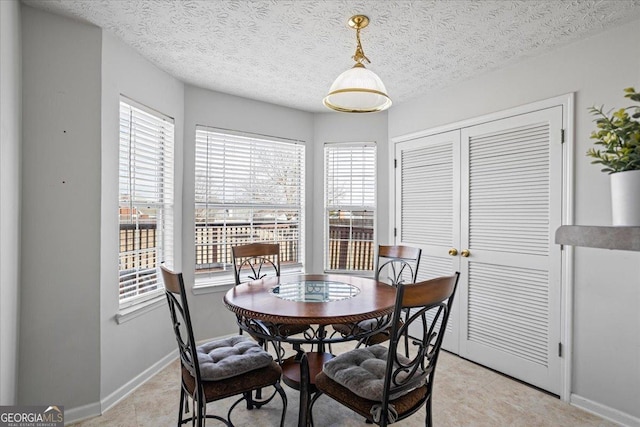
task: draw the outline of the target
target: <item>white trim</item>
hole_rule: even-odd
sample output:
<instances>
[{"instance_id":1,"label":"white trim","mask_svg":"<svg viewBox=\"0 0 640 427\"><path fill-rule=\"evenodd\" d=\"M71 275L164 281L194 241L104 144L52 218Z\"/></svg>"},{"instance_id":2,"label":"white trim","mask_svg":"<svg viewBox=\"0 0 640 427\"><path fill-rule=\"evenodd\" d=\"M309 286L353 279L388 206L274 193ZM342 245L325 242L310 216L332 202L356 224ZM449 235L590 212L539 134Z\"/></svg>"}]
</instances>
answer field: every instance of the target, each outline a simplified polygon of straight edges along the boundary
<instances>
[{"instance_id":1,"label":"white trim","mask_svg":"<svg viewBox=\"0 0 640 427\"><path fill-rule=\"evenodd\" d=\"M206 131L222 135L226 135L247 138L253 138L267 140L274 142L279 142L292 143L306 145L306 141L302 140L276 136L244 131L206 125L196 124L196 130Z\"/></svg>"},{"instance_id":2,"label":"white trim","mask_svg":"<svg viewBox=\"0 0 640 427\"><path fill-rule=\"evenodd\" d=\"M407 134L390 138L393 145L400 142L408 141L436 134L442 133L459 129L519 115L560 105L569 105L573 106L573 93L569 93L551 98L505 109L500 111L472 118L443 125L436 127Z\"/></svg>"},{"instance_id":3,"label":"white trim","mask_svg":"<svg viewBox=\"0 0 640 427\"><path fill-rule=\"evenodd\" d=\"M233 272L230 270L224 272L206 273L208 272L199 273L197 272L195 273L193 289L195 294L197 289L202 289L216 287L223 287L232 286L234 283L234 279Z\"/></svg>"},{"instance_id":4,"label":"white trim","mask_svg":"<svg viewBox=\"0 0 640 427\"><path fill-rule=\"evenodd\" d=\"M166 299L163 293L158 295L151 299L119 310L115 317L117 324L121 324L126 322L141 315L156 309L157 308L164 305L166 303Z\"/></svg>"},{"instance_id":5,"label":"white trim","mask_svg":"<svg viewBox=\"0 0 640 427\"><path fill-rule=\"evenodd\" d=\"M137 389L177 359L177 350L174 350L162 358L147 369L104 398L99 401L78 407L69 409L65 408L65 425L73 423L101 415L108 410L127 397ZM234 333L222 336L203 340L197 342L198 345L202 343L214 340L223 339L235 335ZM176 403L179 396L176 394Z\"/></svg>"},{"instance_id":6,"label":"white trim","mask_svg":"<svg viewBox=\"0 0 640 427\"><path fill-rule=\"evenodd\" d=\"M563 212L562 225L572 225L574 220L574 181L575 93L569 93L472 118L390 138L390 167L395 176L394 164L396 144L403 142L465 128L552 107L559 105L563 107L563 128L565 132L565 141L563 145L563 180L562 184L563 198ZM573 339L573 272L574 268L572 247L565 246L561 256L561 280L560 335L563 346L563 355L560 362L561 387L560 396L561 400L567 401L571 398ZM397 219L395 209L395 186L394 191L390 193L391 202L389 216L395 228ZM551 240L555 235L555 231L552 231ZM392 229L389 234L393 235ZM397 238L392 239L397 242Z\"/></svg>"},{"instance_id":7,"label":"white trim","mask_svg":"<svg viewBox=\"0 0 640 427\"><path fill-rule=\"evenodd\" d=\"M169 122L172 124L176 123L174 118L163 113L151 107L145 105L136 101L130 98L125 95L121 94L119 100L136 108L143 111L148 114L156 116L160 119Z\"/></svg>"},{"instance_id":8,"label":"white trim","mask_svg":"<svg viewBox=\"0 0 640 427\"><path fill-rule=\"evenodd\" d=\"M196 273L195 283L192 289L192 293L196 295L212 293L218 293L225 292L230 289L235 285L235 280L232 272L225 273L219 273L207 276L205 272L200 278ZM302 274L304 273L302 264L297 263L293 266L289 265L287 267L281 266L281 277L285 277L288 275Z\"/></svg>"},{"instance_id":9,"label":"white trim","mask_svg":"<svg viewBox=\"0 0 640 427\"><path fill-rule=\"evenodd\" d=\"M100 402L94 402L89 404L78 407L67 409L65 406L64 413L64 418L65 425L85 420L100 415Z\"/></svg>"},{"instance_id":10,"label":"white trim","mask_svg":"<svg viewBox=\"0 0 640 427\"><path fill-rule=\"evenodd\" d=\"M129 395L143 384L165 368L177 358L177 350L174 350L135 377L101 400L101 413L103 413L118 403Z\"/></svg>"},{"instance_id":11,"label":"white trim","mask_svg":"<svg viewBox=\"0 0 640 427\"><path fill-rule=\"evenodd\" d=\"M561 267L562 271L561 276L563 287L560 318L561 324L561 341L564 349L561 362L561 370L562 380L560 398L567 403L571 398L572 375L573 345L573 324L574 256L574 247L565 245L562 254ZM563 195L563 212L562 225L570 225L574 223L574 195L575 188L574 184L575 146L575 121L574 117L575 111L575 93L569 93L562 108L566 107L566 112L563 112L563 129L565 129L565 140L563 146L563 181L562 185ZM551 238L555 239L555 232Z\"/></svg>"},{"instance_id":12,"label":"white trim","mask_svg":"<svg viewBox=\"0 0 640 427\"><path fill-rule=\"evenodd\" d=\"M162 370L177 358L177 350L174 350L147 369L129 381L105 398L90 404L75 408L65 409L65 425L101 415L106 411L128 396L147 381Z\"/></svg>"},{"instance_id":13,"label":"white trim","mask_svg":"<svg viewBox=\"0 0 640 427\"><path fill-rule=\"evenodd\" d=\"M571 394L570 399L570 403L575 406L586 411L621 425L629 427L640 427L640 418L638 418L611 407L598 403L575 394Z\"/></svg>"},{"instance_id":14,"label":"white trim","mask_svg":"<svg viewBox=\"0 0 640 427\"><path fill-rule=\"evenodd\" d=\"M225 293L235 285L227 283L229 282L221 283L207 282L205 285L205 283L192 287L192 295L199 295L213 293Z\"/></svg>"}]
</instances>

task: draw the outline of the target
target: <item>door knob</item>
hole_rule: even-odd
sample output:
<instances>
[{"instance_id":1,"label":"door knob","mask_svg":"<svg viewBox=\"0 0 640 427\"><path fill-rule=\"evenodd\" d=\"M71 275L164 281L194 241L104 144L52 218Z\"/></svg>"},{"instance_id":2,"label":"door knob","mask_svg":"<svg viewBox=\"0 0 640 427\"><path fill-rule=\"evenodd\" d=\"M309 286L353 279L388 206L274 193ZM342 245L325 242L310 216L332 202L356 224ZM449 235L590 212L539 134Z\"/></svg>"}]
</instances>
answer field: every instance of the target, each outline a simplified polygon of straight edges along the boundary
<instances>
[{"instance_id":1,"label":"door knob","mask_svg":"<svg viewBox=\"0 0 640 427\"><path fill-rule=\"evenodd\" d=\"M462 257L469 257L470 255L470 251L467 249L463 250L462 250L460 254L461 254Z\"/></svg>"},{"instance_id":2,"label":"door knob","mask_svg":"<svg viewBox=\"0 0 640 427\"><path fill-rule=\"evenodd\" d=\"M448 253L450 256L454 256L458 255L458 253L457 249L453 248L451 248L448 252Z\"/></svg>"}]
</instances>

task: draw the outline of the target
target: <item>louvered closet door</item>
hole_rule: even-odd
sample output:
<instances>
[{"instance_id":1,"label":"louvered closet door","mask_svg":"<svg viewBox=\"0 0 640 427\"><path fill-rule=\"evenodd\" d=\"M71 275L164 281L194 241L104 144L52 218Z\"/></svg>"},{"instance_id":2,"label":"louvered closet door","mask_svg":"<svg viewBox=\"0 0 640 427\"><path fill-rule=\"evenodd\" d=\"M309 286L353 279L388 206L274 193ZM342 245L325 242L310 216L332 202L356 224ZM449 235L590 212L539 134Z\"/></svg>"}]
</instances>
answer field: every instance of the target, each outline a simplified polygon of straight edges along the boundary
<instances>
[{"instance_id":1,"label":"louvered closet door","mask_svg":"<svg viewBox=\"0 0 640 427\"><path fill-rule=\"evenodd\" d=\"M470 256L461 260L466 279L460 294L460 355L554 393L560 394L560 360L557 352L560 339L560 248L552 242L552 237L561 222L562 152L560 137L562 122L561 106L463 129L461 133L461 181L469 185L462 185L461 212L462 227L461 248L470 250Z\"/></svg>"},{"instance_id":2,"label":"louvered closet door","mask_svg":"<svg viewBox=\"0 0 640 427\"><path fill-rule=\"evenodd\" d=\"M457 246L460 239L460 179L459 167L460 151L460 132L458 130L395 144L395 158L397 162L395 182L396 212L396 244L419 247L423 250L418 272L418 281L450 274L459 270L460 264L459 258L448 256L449 249ZM460 300L456 298L442 348L458 353L458 327L455 315Z\"/></svg>"}]
</instances>

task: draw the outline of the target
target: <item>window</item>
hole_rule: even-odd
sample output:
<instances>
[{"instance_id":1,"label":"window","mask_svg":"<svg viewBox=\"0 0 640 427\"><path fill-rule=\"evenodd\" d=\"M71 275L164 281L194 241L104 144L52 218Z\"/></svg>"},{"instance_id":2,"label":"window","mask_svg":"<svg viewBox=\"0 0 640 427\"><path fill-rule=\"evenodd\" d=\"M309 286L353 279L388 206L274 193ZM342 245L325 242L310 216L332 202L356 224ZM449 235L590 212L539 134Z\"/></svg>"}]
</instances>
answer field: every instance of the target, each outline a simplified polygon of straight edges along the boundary
<instances>
[{"instance_id":1,"label":"window","mask_svg":"<svg viewBox=\"0 0 640 427\"><path fill-rule=\"evenodd\" d=\"M231 246L254 242L272 242L280 244L282 270L290 269L301 270L303 262L303 236L304 178L304 146L298 141L285 140L198 126L196 130L195 179L195 243L196 261L195 270L199 277L229 279L228 272L232 271Z\"/></svg>"},{"instance_id":2,"label":"window","mask_svg":"<svg viewBox=\"0 0 640 427\"><path fill-rule=\"evenodd\" d=\"M376 145L372 143L335 143L325 145L325 267L326 271L367 271L374 269L375 236L376 152Z\"/></svg>"},{"instance_id":3,"label":"window","mask_svg":"<svg viewBox=\"0 0 640 427\"><path fill-rule=\"evenodd\" d=\"M173 253L173 173L174 127L173 120L125 98L121 98L120 107L119 172L119 300L122 308L151 298L161 293L163 288L158 275L158 265L163 262L172 263Z\"/></svg>"}]
</instances>

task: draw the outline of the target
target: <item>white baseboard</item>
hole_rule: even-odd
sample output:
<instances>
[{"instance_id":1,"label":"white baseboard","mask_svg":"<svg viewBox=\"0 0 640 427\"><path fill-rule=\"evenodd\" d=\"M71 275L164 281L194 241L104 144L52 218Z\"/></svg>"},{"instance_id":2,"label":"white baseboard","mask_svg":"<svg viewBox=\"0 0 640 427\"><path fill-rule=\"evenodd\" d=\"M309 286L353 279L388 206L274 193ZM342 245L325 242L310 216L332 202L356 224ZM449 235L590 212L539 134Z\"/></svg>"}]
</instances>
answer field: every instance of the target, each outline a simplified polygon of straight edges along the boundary
<instances>
[{"instance_id":1,"label":"white baseboard","mask_svg":"<svg viewBox=\"0 0 640 427\"><path fill-rule=\"evenodd\" d=\"M575 394L571 394L570 403L577 407L611 421L628 427L640 427L640 419L631 415L610 407L590 400Z\"/></svg>"},{"instance_id":2,"label":"white baseboard","mask_svg":"<svg viewBox=\"0 0 640 427\"><path fill-rule=\"evenodd\" d=\"M69 409L65 407L64 411L65 425L87 419L95 416L100 414L100 402L94 402L86 405Z\"/></svg>"},{"instance_id":3,"label":"white baseboard","mask_svg":"<svg viewBox=\"0 0 640 427\"><path fill-rule=\"evenodd\" d=\"M81 421L90 418L100 415L126 397L176 359L177 355L177 349L164 357L150 367L103 399L99 402L92 403L81 407L69 409L65 408L65 424Z\"/></svg>"},{"instance_id":4,"label":"white baseboard","mask_svg":"<svg viewBox=\"0 0 640 427\"><path fill-rule=\"evenodd\" d=\"M95 402L90 404L75 408L65 408L65 424L68 424L80 421L100 415L128 396L139 387L163 369L177 358L177 350L174 350L137 376L123 385L112 393L99 402ZM197 344L209 341L213 339L222 339L236 334L229 334L219 337L198 341Z\"/></svg>"}]
</instances>

